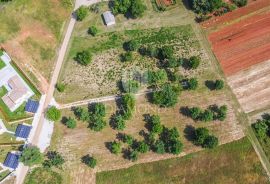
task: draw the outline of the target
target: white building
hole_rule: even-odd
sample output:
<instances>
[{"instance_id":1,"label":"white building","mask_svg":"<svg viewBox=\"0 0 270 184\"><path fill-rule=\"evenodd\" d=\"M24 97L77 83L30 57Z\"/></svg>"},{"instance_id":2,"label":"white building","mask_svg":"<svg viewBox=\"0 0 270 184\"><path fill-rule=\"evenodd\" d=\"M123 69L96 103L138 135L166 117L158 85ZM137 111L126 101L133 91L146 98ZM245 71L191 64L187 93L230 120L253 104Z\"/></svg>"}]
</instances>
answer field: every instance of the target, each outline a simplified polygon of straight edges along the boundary
<instances>
[{"instance_id":1,"label":"white building","mask_svg":"<svg viewBox=\"0 0 270 184\"><path fill-rule=\"evenodd\" d=\"M110 26L116 24L114 15L113 15L111 11L107 11L103 13L103 15L104 21L107 26Z\"/></svg>"}]
</instances>

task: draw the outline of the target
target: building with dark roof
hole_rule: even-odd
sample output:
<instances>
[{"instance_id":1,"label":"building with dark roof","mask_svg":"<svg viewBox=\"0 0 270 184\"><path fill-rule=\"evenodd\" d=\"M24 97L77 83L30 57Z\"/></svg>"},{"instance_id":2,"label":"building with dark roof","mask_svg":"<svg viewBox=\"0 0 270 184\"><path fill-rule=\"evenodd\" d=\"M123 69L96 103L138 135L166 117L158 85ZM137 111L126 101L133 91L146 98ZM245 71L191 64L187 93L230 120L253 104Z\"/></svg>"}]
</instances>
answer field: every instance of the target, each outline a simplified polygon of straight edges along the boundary
<instances>
[{"instance_id":1,"label":"building with dark roof","mask_svg":"<svg viewBox=\"0 0 270 184\"><path fill-rule=\"evenodd\" d=\"M25 125L21 124L19 124L16 129L15 136L20 138L24 138L24 139L28 138L29 135L32 127L30 126Z\"/></svg>"},{"instance_id":2,"label":"building with dark roof","mask_svg":"<svg viewBox=\"0 0 270 184\"><path fill-rule=\"evenodd\" d=\"M8 153L8 154L5 160L3 165L10 168L15 169L18 167L19 161L19 156L13 153Z\"/></svg>"},{"instance_id":3,"label":"building with dark roof","mask_svg":"<svg viewBox=\"0 0 270 184\"><path fill-rule=\"evenodd\" d=\"M39 102L34 100L29 99L26 104L25 109L25 111L32 113L36 113L38 109L39 105Z\"/></svg>"}]
</instances>

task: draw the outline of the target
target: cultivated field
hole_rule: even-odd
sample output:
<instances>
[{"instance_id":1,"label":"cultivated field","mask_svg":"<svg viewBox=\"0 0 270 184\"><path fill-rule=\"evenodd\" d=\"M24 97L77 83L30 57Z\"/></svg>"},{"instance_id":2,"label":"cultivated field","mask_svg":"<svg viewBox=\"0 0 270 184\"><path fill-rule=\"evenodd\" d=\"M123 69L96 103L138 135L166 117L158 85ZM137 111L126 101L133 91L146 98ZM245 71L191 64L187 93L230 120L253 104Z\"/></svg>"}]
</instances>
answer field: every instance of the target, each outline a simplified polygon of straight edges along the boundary
<instances>
[{"instance_id":1,"label":"cultivated field","mask_svg":"<svg viewBox=\"0 0 270 184\"><path fill-rule=\"evenodd\" d=\"M97 173L97 184L126 184L127 182L130 184L143 183L154 184L158 183L185 184L193 184L197 183L204 184L214 183L223 184L265 184L269 182L259 161L256 156L256 154L246 137L240 140L229 144L223 145L215 149L216 150L203 151L183 157L145 164L140 164L126 169Z\"/></svg>"},{"instance_id":2,"label":"cultivated field","mask_svg":"<svg viewBox=\"0 0 270 184\"><path fill-rule=\"evenodd\" d=\"M1 24L0 31L0 46L7 50L7 51L14 60L24 71L33 82L43 90L46 90L47 86L47 81L50 77L54 62L54 58L57 46L61 38L62 31L64 30L64 22L68 19L72 6L70 0L17 0L0 4L0 20Z\"/></svg>"},{"instance_id":3,"label":"cultivated field","mask_svg":"<svg viewBox=\"0 0 270 184\"><path fill-rule=\"evenodd\" d=\"M240 125L234 114L234 111L231 106L231 100L222 92L210 92L204 89L201 93L195 93L185 92L181 95L179 103L173 108L160 108L154 105L151 105L145 97L141 97L137 98L136 112L131 120L127 122L127 128L122 132L130 134L139 140L144 138L138 134L142 130L146 131L145 125L144 116L148 114L158 114L161 118L161 122L168 127L176 126L181 135L181 138L184 144L184 152L179 156L200 150L201 148L193 145L190 139L193 127L198 127L203 126L209 128L213 134L217 136L222 144L227 143L242 138L244 134ZM60 123L55 125L56 127L51 148L53 150L57 150L64 156L67 161L65 167L65 175L69 181L77 183L89 182L92 178L87 175L91 174L91 169L88 169L80 160L81 157L87 154L93 155L98 159L98 164L95 171L103 171L128 167L135 164L125 159L120 155L118 156L112 154L106 146L106 143L115 140L118 132L112 129L109 125L109 119L116 109L116 105L114 101L106 104L107 110L106 120L107 118L107 127L100 132L95 132L90 130L87 123L78 122L77 128L70 130ZM219 105L226 104L229 106L228 117L224 122L215 121L210 123L195 122L191 119L182 114L183 107L189 106L195 106L198 104L205 104L201 106L206 108L206 107L215 103ZM167 154L161 155L151 152L141 155L136 163L142 163L175 157L174 155ZM73 111L69 110L63 111L63 116L68 117L74 117ZM210 99L208 95L214 96Z\"/></svg>"}]
</instances>

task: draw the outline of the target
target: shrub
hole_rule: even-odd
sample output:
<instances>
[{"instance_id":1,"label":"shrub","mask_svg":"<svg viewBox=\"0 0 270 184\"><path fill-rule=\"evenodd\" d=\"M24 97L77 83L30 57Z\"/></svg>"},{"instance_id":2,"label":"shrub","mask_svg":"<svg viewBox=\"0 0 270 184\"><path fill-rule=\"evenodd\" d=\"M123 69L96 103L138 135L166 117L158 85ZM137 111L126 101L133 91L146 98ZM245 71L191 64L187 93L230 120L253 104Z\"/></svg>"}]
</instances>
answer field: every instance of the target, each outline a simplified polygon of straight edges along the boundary
<instances>
[{"instance_id":1,"label":"shrub","mask_svg":"<svg viewBox=\"0 0 270 184\"><path fill-rule=\"evenodd\" d=\"M248 5L247 4L247 0L233 0L233 2L236 6L241 7Z\"/></svg>"},{"instance_id":2,"label":"shrub","mask_svg":"<svg viewBox=\"0 0 270 184\"><path fill-rule=\"evenodd\" d=\"M170 146L168 148L169 151L168 152L173 154L177 154L181 153L181 152L183 148L183 143L178 140L173 140L170 142Z\"/></svg>"},{"instance_id":3,"label":"shrub","mask_svg":"<svg viewBox=\"0 0 270 184\"><path fill-rule=\"evenodd\" d=\"M197 145L203 145L206 139L209 135L209 130L207 128L201 127L203 128L197 128L195 131L195 136L194 143Z\"/></svg>"},{"instance_id":4,"label":"shrub","mask_svg":"<svg viewBox=\"0 0 270 184\"><path fill-rule=\"evenodd\" d=\"M91 62L92 58L92 56L89 51L81 51L83 52L78 52L75 58L76 61L80 64L85 66L89 64Z\"/></svg>"},{"instance_id":5,"label":"shrub","mask_svg":"<svg viewBox=\"0 0 270 184\"><path fill-rule=\"evenodd\" d=\"M196 78L192 78L188 80L188 89L191 90L196 90L198 86L198 82Z\"/></svg>"},{"instance_id":6,"label":"shrub","mask_svg":"<svg viewBox=\"0 0 270 184\"><path fill-rule=\"evenodd\" d=\"M202 146L205 148L210 148L211 149L216 147L217 145L218 147L218 138L212 135L211 135L207 137L204 142Z\"/></svg>"},{"instance_id":7,"label":"shrub","mask_svg":"<svg viewBox=\"0 0 270 184\"><path fill-rule=\"evenodd\" d=\"M89 154L83 157L82 158L82 162L87 165L87 166L91 168L95 168L96 164L97 164L97 160L93 157L92 158Z\"/></svg>"},{"instance_id":8,"label":"shrub","mask_svg":"<svg viewBox=\"0 0 270 184\"><path fill-rule=\"evenodd\" d=\"M189 111L190 115L193 120L199 120L200 118L200 116L202 112L200 108L197 107L193 107L189 109Z\"/></svg>"},{"instance_id":9,"label":"shrub","mask_svg":"<svg viewBox=\"0 0 270 184\"><path fill-rule=\"evenodd\" d=\"M26 147L23 151L21 157L20 155L19 161L24 163L24 165L28 166L32 166L36 164L40 164L43 160L43 156L39 149L40 148L34 147Z\"/></svg>"},{"instance_id":10,"label":"shrub","mask_svg":"<svg viewBox=\"0 0 270 184\"><path fill-rule=\"evenodd\" d=\"M126 123L123 117L121 116L123 115L116 115L115 119L114 117L115 124L115 128L118 130L124 130L125 127L126 129Z\"/></svg>"},{"instance_id":11,"label":"shrub","mask_svg":"<svg viewBox=\"0 0 270 184\"><path fill-rule=\"evenodd\" d=\"M138 160L138 152L134 150L130 152L129 157L130 160L133 161L133 162Z\"/></svg>"},{"instance_id":12,"label":"shrub","mask_svg":"<svg viewBox=\"0 0 270 184\"><path fill-rule=\"evenodd\" d=\"M192 8L194 12L201 14L205 14L213 12L213 11L218 9L222 7L223 3L223 1L221 0L211 0L207 1L203 0L193 0L191 1L192 5Z\"/></svg>"},{"instance_id":13,"label":"shrub","mask_svg":"<svg viewBox=\"0 0 270 184\"><path fill-rule=\"evenodd\" d=\"M145 153L149 151L149 146L143 141L139 142L138 143L138 144L136 148L137 151L141 153Z\"/></svg>"},{"instance_id":14,"label":"shrub","mask_svg":"<svg viewBox=\"0 0 270 184\"><path fill-rule=\"evenodd\" d=\"M163 85L160 91L156 91L153 93L153 97L152 101L153 103L161 106L162 107L171 107L175 106L175 105L178 101L179 90L168 84L164 84L166 85Z\"/></svg>"},{"instance_id":15,"label":"shrub","mask_svg":"<svg viewBox=\"0 0 270 184\"><path fill-rule=\"evenodd\" d=\"M207 122L212 121L213 121L214 117L214 115L212 111L207 109L208 110L206 110L202 113L201 114L201 118L200 116L201 121Z\"/></svg>"},{"instance_id":16,"label":"shrub","mask_svg":"<svg viewBox=\"0 0 270 184\"><path fill-rule=\"evenodd\" d=\"M134 18L142 17L145 10L146 10L146 6L144 5L142 0L132 0L134 1L130 1L132 2L130 10L131 13Z\"/></svg>"},{"instance_id":17,"label":"shrub","mask_svg":"<svg viewBox=\"0 0 270 184\"><path fill-rule=\"evenodd\" d=\"M122 82L122 85L124 92L131 93L137 93L139 89L139 82L135 80L129 80L126 82Z\"/></svg>"},{"instance_id":18,"label":"shrub","mask_svg":"<svg viewBox=\"0 0 270 184\"><path fill-rule=\"evenodd\" d=\"M49 108L46 113L46 118L51 121L56 121L60 120L61 116L61 111L59 110L54 106L53 106Z\"/></svg>"},{"instance_id":19,"label":"shrub","mask_svg":"<svg viewBox=\"0 0 270 184\"><path fill-rule=\"evenodd\" d=\"M129 41L124 43L124 47L126 51L136 51L139 47L139 43L135 40L131 40Z\"/></svg>"},{"instance_id":20,"label":"shrub","mask_svg":"<svg viewBox=\"0 0 270 184\"><path fill-rule=\"evenodd\" d=\"M96 26L90 26L88 30L88 34L91 34L92 36L96 36L98 32L98 30Z\"/></svg>"},{"instance_id":21,"label":"shrub","mask_svg":"<svg viewBox=\"0 0 270 184\"><path fill-rule=\"evenodd\" d=\"M165 62L164 65L166 67L171 68L175 68L181 66L183 64L183 60L181 58L179 59L174 58L176 57L172 57L167 59L163 62Z\"/></svg>"},{"instance_id":22,"label":"shrub","mask_svg":"<svg viewBox=\"0 0 270 184\"><path fill-rule=\"evenodd\" d=\"M75 120L72 118L68 118L68 119L65 124L66 124L67 127L71 129L74 129L76 126L77 125Z\"/></svg>"},{"instance_id":23,"label":"shrub","mask_svg":"<svg viewBox=\"0 0 270 184\"><path fill-rule=\"evenodd\" d=\"M53 166L58 167L63 165L65 161L64 159L58 152L54 151L49 151L47 154L48 161L47 159L43 164L44 167L49 167L49 168Z\"/></svg>"},{"instance_id":24,"label":"shrub","mask_svg":"<svg viewBox=\"0 0 270 184\"><path fill-rule=\"evenodd\" d=\"M105 117L106 113L106 108L104 104L102 103L96 103L93 108L93 114L96 116L101 117Z\"/></svg>"},{"instance_id":25,"label":"shrub","mask_svg":"<svg viewBox=\"0 0 270 184\"><path fill-rule=\"evenodd\" d=\"M265 120L259 120L254 124L252 125L253 129L254 129L257 136L262 139L266 137L269 130L269 129L268 125L267 125Z\"/></svg>"},{"instance_id":26,"label":"shrub","mask_svg":"<svg viewBox=\"0 0 270 184\"><path fill-rule=\"evenodd\" d=\"M95 131L101 131L106 125L106 121L102 118L98 116L96 116L94 115L91 119L91 121L90 128Z\"/></svg>"},{"instance_id":27,"label":"shrub","mask_svg":"<svg viewBox=\"0 0 270 184\"><path fill-rule=\"evenodd\" d=\"M151 116L151 121L150 119L151 125L150 132L156 134L160 134L162 132L163 128L162 124L161 126L160 117L158 115L155 115Z\"/></svg>"},{"instance_id":28,"label":"shrub","mask_svg":"<svg viewBox=\"0 0 270 184\"><path fill-rule=\"evenodd\" d=\"M80 21L81 21L87 16L88 12L88 8L85 6L80 6L75 12L77 20Z\"/></svg>"},{"instance_id":29,"label":"shrub","mask_svg":"<svg viewBox=\"0 0 270 184\"><path fill-rule=\"evenodd\" d=\"M133 55L131 51L130 51L123 53L121 56L121 61L126 62L132 61L133 59Z\"/></svg>"},{"instance_id":30,"label":"shrub","mask_svg":"<svg viewBox=\"0 0 270 184\"><path fill-rule=\"evenodd\" d=\"M182 150L183 146L182 142L179 141L181 140L178 140L180 136L178 131L175 127L171 129L167 128L164 128L163 131L160 136L161 141L163 141L165 145L165 151L169 153L175 154L179 154Z\"/></svg>"},{"instance_id":31,"label":"shrub","mask_svg":"<svg viewBox=\"0 0 270 184\"><path fill-rule=\"evenodd\" d=\"M114 14L118 14L119 13L127 15L129 13L131 14L133 18L141 17L146 9L146 7L143 2L144 1L138 0L117 0L113 1L112 11Z\"/></svg>"},{"instance_id":32,"label":"shrub","mask_svg":"<svg viewBox=\"0 0 270 184\"><path fill-rule=\"evenodd\" d=\"M200 63L201 62L199 57L197 56L192 56L189 60L189 67L192 69L197 69Z\"/></svg>"},{"instance_id":33,"label":"shrub","mask_svg":"<svg viewBox=\"0 0 270 184\"><path fill-rule=\"evenodd\" d=\"M157 71L148 71L148 81L149 85L159 85L163 84L168 81L168 77L166 71L163 69L161 69Z\"/></svg>"},{"instance_id":34,"label":"shrub","mask_svg":"<svg viewBox=\"0 0 270 184\"><path fill-rule=\"evenodd\" d=\"M165 46L161 48L159 52L159 57L161 60L168 59L172 58L173 56L173 52L174 52L172 47L168 46Z\"/></svg>"},{"instance_id":35,"label":"shrub","mask_svg":"<svg viewBox=\"0 0 270 184\"><path fill-rule=\"evenodd\" d=\"M113 143L112 141L111 148L111 152L115 154L119 154L121 151L121 143L119 142L114 141Z\"/></svg>"},{"instance_id":36,"label":"shrub","mask_svg":"<svg viewBox=\"0 0 270 184\"><path fill-rule=\"evenodd\" d=\"M129 144L127 145L132 145L133 144L133 140L132 136L128 135L125 134L123 137L123 142Z\"/></svg>"},{"instance_id":37,"label":"shrub","mask_svg":"<svg viewBox=\"0 0 270 184\"><path fill-rule=\"evenodd\" d=\"M83 122L88 121L90 120L90 116L88 110L81 107L77 107L76 109L75 107L74 113L77 118L81 121L85 121Z\"/></svg>"},{"instance_id":38,"label":"shrub","mask_svg":"<svg viewBox=\"0 0 270 184\"><path fill-rule=\"evenodd\" d=\"M227 111L227 107L228 106L225 105L221 106L218 110L218 112L216 118L217 119L221 121L224 121L226 119Z\"/></svg>"},{"instance_id":39,"label":"shrub","mask_svg":"<svg viewBox=\"0 0 270 184\"><path fill-rule=\"evenodd\" d=\"M220 90L224 88L224 81L222 80L216 80L215 84L215 88L216 90Z\"/></svg>"},{"instance_id":40,"label":"shrub","mask_svg":"<svg viewBox=\"0 0 270 184\"><path fill-rule=\"evenodd\" d=\"M150 57L154 58L158 57L159 51L158 49L152 46L147 46L149 47L145 48L145 55L149 56Z\"/></svg>"},{"instance_id":41,"label":"shrub","mask_svg":"<svg viewBox=\"0 0 270 184\"><path fill-rule=\"evenodd\" d=\"M57 88L58 92L64 92L66 85L62 83L57 83L56 86L56 90Z\"/></svg>"},{"instance_id":42,"label":"shrub","mask_svg":"<svg viewBox=\"0 0 270 184\"><path fill-rule=\"evenodd\" d=\"M156 153L160 154L164 154L165 152L165 145L163 141L159 140L158 139L155 143L154 148Z\"/></svg>"},{"instance_id":43,"label":"shrub","mask_svg":"<svg viewBox=\"0 0 270 184\"><path fill-rule=\"evenodd\" d=\"M135 109L135 97L129 93L128 93L124 95L122 99L123 113L123 117L125 120L129 120L132 116L133 113Z\"/></svg>"}]
</instances>

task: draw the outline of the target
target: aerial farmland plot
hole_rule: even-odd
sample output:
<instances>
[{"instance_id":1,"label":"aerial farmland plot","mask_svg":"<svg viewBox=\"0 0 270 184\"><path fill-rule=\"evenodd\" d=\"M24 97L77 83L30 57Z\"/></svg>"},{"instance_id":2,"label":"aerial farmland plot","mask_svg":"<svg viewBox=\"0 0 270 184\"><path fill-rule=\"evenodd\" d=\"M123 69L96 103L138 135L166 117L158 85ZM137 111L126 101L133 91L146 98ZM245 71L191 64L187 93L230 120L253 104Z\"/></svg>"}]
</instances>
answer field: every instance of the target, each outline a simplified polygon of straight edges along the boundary
<instances>
[{"instance_id":1,"label":"aerial farmland plot","mask_svg":"<svg viewBox=\"0 0 270 184\"><path fill-rule=\"evenodd\" d=\"M269 73L268 68L270 56L270 14L269 1L262 1L253 2L248 6L225 15L216 22L203 23L203 26L213 25L206 29L209 31L209 40L212 44L212 48L216 56L219 61L224 72L233 91L236 95L241 105L245 112L251 112L266 107L270 103L269 97L270 95L268 85L270 81L268 75ZM237 18L236 14L239 13L240 15L244 12L246 14L240 18Z\"/></svg>"}]
</instances>

